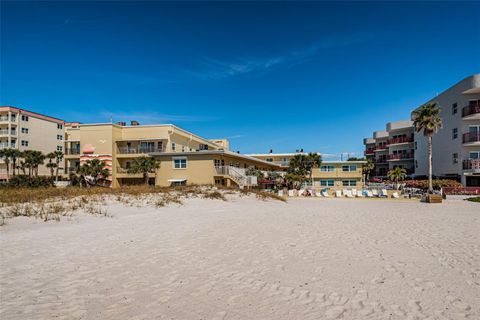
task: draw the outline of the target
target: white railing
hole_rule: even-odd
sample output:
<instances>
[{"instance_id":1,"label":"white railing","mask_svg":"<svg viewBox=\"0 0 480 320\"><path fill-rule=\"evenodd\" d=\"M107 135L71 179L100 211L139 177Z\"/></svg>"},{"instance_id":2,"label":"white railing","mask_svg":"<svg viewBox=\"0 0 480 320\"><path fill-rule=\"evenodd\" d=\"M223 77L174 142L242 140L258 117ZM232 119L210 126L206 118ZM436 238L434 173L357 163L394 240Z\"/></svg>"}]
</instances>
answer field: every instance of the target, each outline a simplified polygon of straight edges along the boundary
<instances>
[{"instance_id":1,"label":"white railing","mask_svg":"<svg viewBox=\"0 0 480 320\"><path fill-rule=\"evenodd\" d=\"M15 130L11 130L9 134L9 130L7 129L0 129L0 135L6 135L10 134L12 135L16 135L16 131Z\"/></svg>"},{"instance_id":2,"label":"white railing","mask_svg":"<svg viewBox=\"0 0 480 320\"><path fill-rule=\"evenodd\" d=\"M217 174L222 175L226 175L230 177L242 188L245 186L256 186L257 184L257 178L256 176L252 176L246 175L246 170L243 168L239 168L231 166L215 166L216 175Z\"/></svg>"}]
</instances>

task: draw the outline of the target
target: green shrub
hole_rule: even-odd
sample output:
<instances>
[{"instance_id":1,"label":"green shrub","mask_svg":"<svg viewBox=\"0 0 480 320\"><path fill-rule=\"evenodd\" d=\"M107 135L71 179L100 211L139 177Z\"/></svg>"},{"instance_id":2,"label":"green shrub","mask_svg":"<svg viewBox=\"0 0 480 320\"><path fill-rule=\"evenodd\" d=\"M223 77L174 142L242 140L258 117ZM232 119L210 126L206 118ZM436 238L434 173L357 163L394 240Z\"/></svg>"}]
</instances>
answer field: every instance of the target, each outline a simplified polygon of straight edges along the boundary
<instances>
[{"instance_id":1,"label":"green shrub","mask_svg":"<svg viewBox=\"0 0 480 320\"><path fill-rule=\"evenodd\" d=\"M54 184L55 179L52 177L40 176L36 177L36 176L31 177L26 175L15 175L17 176L12 176L8 182L7 186L10 187L28 187L32 188L47 187L53 186Z\"/></svg>"},{"instance_id":2,"label":"green shrub","mask_svg":"<svg viewBox=\"0 0 480 320\"><path fill-rule=\"evenodd\" d=\"M472 197L465 199L465 200L473 202L480 202L480 197Z\"/></svg>"}]
</instances>

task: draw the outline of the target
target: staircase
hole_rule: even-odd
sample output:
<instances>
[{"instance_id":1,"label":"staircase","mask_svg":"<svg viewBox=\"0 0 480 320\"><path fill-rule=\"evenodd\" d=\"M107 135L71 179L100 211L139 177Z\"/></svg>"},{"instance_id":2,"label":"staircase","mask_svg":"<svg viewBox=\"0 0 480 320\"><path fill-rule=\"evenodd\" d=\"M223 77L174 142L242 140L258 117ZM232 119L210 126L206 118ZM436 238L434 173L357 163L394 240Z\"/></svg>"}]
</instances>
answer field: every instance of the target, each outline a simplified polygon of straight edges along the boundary
<instances>
[{"instance_id":1,"label":"staircase","mask_svg":"<svg viewBox=\"0 0 480 320\"><path fill-rule=\"evenodd\" d=\"M239 168L231 166L215 166L215 170L217 175L226 176L238 185L240 189L243 189L244 187L257 186L257 176L250 176L246 175L246 170L242 168Z\"/></svg>"}]
</instances>

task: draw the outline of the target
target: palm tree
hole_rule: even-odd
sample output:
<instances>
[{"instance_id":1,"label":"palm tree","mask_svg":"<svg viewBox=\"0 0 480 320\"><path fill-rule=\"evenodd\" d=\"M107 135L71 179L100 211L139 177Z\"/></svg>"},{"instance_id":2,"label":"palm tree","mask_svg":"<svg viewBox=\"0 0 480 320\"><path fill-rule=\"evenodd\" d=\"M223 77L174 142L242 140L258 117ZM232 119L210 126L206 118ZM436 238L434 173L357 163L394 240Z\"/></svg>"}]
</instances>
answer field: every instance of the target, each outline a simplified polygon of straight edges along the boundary
<instances>
[{"instance_id":1,"label":"palm tree","mask_svg":"<svg viewBox=\"0 0 480 320\"><path fill-rule=\"evenodd\" d=\"M99 176L105 178L109 176L110 175L110 171L106 168L106 164L105 162L98 159L91 159L93 160L88 160L79 168L78 173L82 176L85 181L87 181L86 176L90 176L92 178L93 184L97 184L97 181ZM89 185L87 182L87 186Z\"/></svg>"},{"instance_id":2,"label":"palm tree","mask_svg":"<svg viewBox=\"0 0 480 320\"><path fill-rule=\"evenodd\" d=\"M373 161L371 160L373 159L367 159L365 164L364 165L362 169L363 169L363 173L365 174L365 180L367 181L369 180L369 176L374 169L375 166Z\"/></svg>"},{"instance_id":3,"label":"palm tree","mask_svg":"<svg viewBox=\"0 0 480 320\"><path fill-rule=\"evenodd\" d=\"M38 167L43 164L44 164L45 155L42 154L42 152L34 150L25 150L24 153L25 164L29 167L29 176L31 176L33 172L37 177L38 175Z\"/></svg>"},{"instance_id":4,"label":"palm tree","mask_svg":"<svg viewBox=\"0 0 480 320\"><path fill-rule=\"evenodd\" d=\"M442 119L439 115L440 111L441 111L436 102L432 102L424 105L419 108L412 113L412 118L414 127L417 133L423 131L424 136L428 138L428 155L429 177L429 193L433 193L432 170L432 138L433 134L437 133L442 127Z\"/></svg>"},{"instance_id":5,"label":"palm tree","mask_svg":"<svg viewBox=\"0 0 480 320\"><path fill-rule=\"evenodd\" d=\"M159 166L159 165L154 158L150 157L143 156L143 157L136 158L131 164L129 170L128 168L128 173L142 173L143 175L144 181L147 186L149 182L149 178L148 174L150 173L154 173Z\"/></svg>"},{"instance_id":6,"label":"palm tree","mask_svg":"<svg viewBox=\"0 0 480 320\"><path fill-rule=\"evenodd\" d=\"M1 149L0 152L0 158L3 158L6 166L7 178L8 179L10 175L10 159L13 158L16 150L15 149L7 148L5 149Z\"/></svg>"},{"instance_id":7,"label":"palm tree","mask_svg":"<svg viewBox=\"0 0 480 320\"><path fill-rule=\"evenodd\" d=\"M62 160L64 156L63 152L59 151L54 151L53 153L55 157L55 162L56 166L55 173L55 180L58 181L58 177L59 175L58 173L60 165L60 161Z\"/></svg>"},{"instance_id":8,"label":"palm tree","mask_svg":"<svg viewBox=\"0 0 480 320\"><path fill-rule=\"evenodd\" d=\"M18 170L17 162L18 158L22 157L22 152L20 150L16 149L12 149L13 151L11 156L12 162L13 172L13 176L17 175L16 174L16 170Z\"/></svg>"},{"instance_id":9,"label":"palm tree","mask_svg":"<svg viewBox=\"0 0 480 320\"><path fill-rule=\"evenodd\" d=\"M317 153L309 153L307 156L307 168L306 168L309 174L309 177L313 188L313 180L312 176L313 172L313 168L320 167L322 160L321 155Z\"/></svg>"},{"instance_id":10,"label":"palm tree","mask_svg":"<svg viewBox=\"0 0 480 320\"><path fill-rule=\"evenodd\" d=\"M289 167L287 170L288 174L284 177L289 181L294 184L298 183L301 184L307 180L307 176L312 180L313 167L319 167L322 160L320 155L316 153L310 153L307 155L301 154L297 154L291 159L289 163Z\"/></svg>"},{"instance_id":11,"label":"palm tree","mask_svg":"<svg viewBox=\"0 0 480 320\"><path fill-rule=\"evenodd\" d=\"M56 166L56 164L51 161L55 158L55 154L52 152L51 152L47 154L46 157L48 160L48 164L47 162L46 167L50 169L50 172L52 178L54 174L54 169Z\"/></svg>"},{"instance_id":12,"label":"palm tree","mask_svg":"<svg viewBox=\"0 0 480 320\"><path fill-rule=\"evenodd\" d=\"M387 176L389 180L395 181L395 187L398 188L398 181L402 181L403 180L407 177L407 173L406 169L399 167L395 167L395 168L389 171L388 170Z\"/></svg>"}]
</instances>

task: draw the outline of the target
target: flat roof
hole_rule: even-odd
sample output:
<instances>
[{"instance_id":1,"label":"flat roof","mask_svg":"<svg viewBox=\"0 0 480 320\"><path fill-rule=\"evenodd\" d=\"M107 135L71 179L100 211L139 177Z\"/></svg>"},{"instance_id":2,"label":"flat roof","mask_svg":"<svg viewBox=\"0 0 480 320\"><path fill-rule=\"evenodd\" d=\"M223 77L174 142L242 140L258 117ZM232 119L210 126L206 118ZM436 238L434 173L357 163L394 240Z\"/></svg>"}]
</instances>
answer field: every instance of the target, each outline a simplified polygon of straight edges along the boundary
<instances>
[{"instance_id":1,"label":"flat roof","mask_svg":"<svg viewBox=\"0 0 480 320\"><path fill-rule=\"evenodd\" d=\"M241 154L226 150L201 150L203 151L187 152L153 152L148 155L155 156L177 156L200 155L225 155L238 158L245 159L259 163L280 168L280 166L272 162L265 161L257 158L246 155Z\"/></svg>"},{"instance_id":2,"label":"flat roof","mask_svg":"<svg viewBox=\"0 0 480 320\"><path fill-rule=\"evenodd\" d=\"M65 124L65 121L61 119L42 114L35 112L27 110L12 106L0 106L0 111L16 111L20 113L21 113L44 120L57 123L64 124Z\"/></svg>"}]
</instances>

